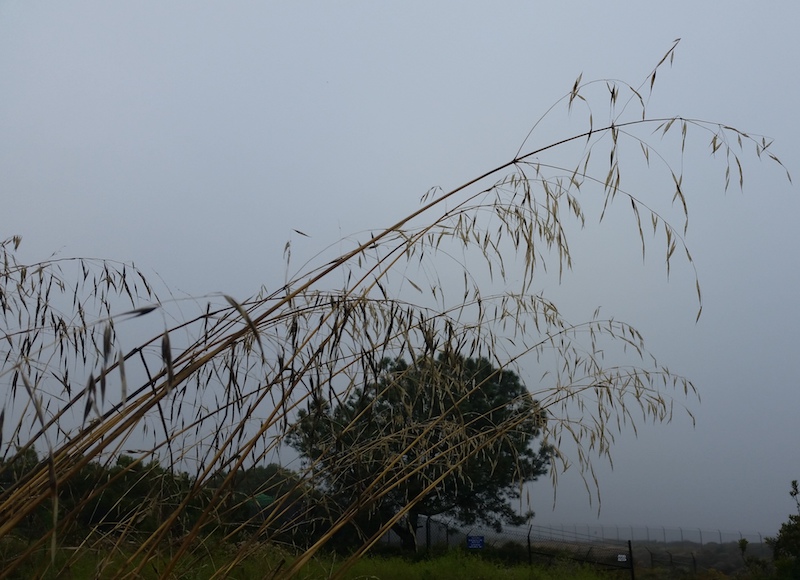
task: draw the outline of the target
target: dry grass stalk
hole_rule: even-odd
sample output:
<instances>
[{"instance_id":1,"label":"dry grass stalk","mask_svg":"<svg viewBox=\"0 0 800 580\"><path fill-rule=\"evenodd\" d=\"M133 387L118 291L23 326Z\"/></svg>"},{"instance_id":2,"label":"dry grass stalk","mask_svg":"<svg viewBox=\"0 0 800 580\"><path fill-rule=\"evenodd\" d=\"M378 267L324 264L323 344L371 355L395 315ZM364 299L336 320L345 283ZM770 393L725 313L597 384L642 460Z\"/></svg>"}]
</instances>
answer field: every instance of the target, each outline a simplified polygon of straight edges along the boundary
<instances>
[{"instance_id":1,"label":"dry grass stalk","mask_svg":"<svg viewBox=\"0 0 800 580\"><path fill-rule=\"evenodd\" d=\"M415 362L447 351L465 356L490 356L498 368L538 368L546 371L532 393L548 416L543 438L553 448L554 476L572 462L594 483L593 457L609 457L615 434L644 420L670 421L674 395L695 396L693 383L657 364L633 326L598 316L576 325L563 319L556 304L534 290L547 269L562 275L573 266L567 232L586 223L584 201L599 192L601 221L618 198L630 205L644 256L648 231L663 233L667 269L680 254L693 263L683 239L688 218L683 180L649 142L679 128L681 156L692 131L708 135L712 152L726 161L725 188L733 174L743 186L741 156L745 145L778 163L767 140L724 125L679 117L649 118L643 93L653 88L658 68L672 61L674 45L641 86L577 81L564 99L569 109L586 105L588 130L528 151L448 192L432 191L423 197L420 209L331 261L290 278L283 287L240 302L225 295L221 304L212 296L198 311L127 350L119 340L126 323L161 312L167 320L175 301L163 301L143 275L133 266L106 261L53 259L29 266L16 262L19 237L1 242L0 311L3 320L0 380L5 388L0 499L0 542L6 541L52 502L52 523L5 563L0 578L31 565L48 540L55 558L57 540L86 527L79 518L127 478L150 485L132 508L123 497L109 510L119 519L95 522L80 541L82 548L113 547L103 573L132 578L156 566L165 578L208 550L208 537L240 541L227 564L216 571L221 578L246 556L256 541L295 542L301 527L321 526L275 574L291 575L364 510L430 464L423 462L402 467L399 453L363 491L358 503L337 507L325 522L324 500L314 488L320 465L306 465L293 485L275 498L272 511L240 519L252 498L236 493L235 480L245 467L272 459L291 432L298 410L338 402L374 378L381 358L404 356ZM466 425L457 413L447 413L408 435L406 450L432 448L431 460L446 466L426 492L517 426L509 423L489 434L465 437ZM683 223L675 227L654 204L624 188L621 144L633 142L642 152L642 161L669 183ZM458 252L481 259L493 281L519 286L515 292L487 293L466 262L460 266L464 285L458 290L425 272L436 272L436 260ZM57 506L58 495L99 465L115 473L70 496L69 507ZM589 93L600 86L610 94L609 117L603 126L596 126ZM422 498L421 494L362 542L348 566ZM400 435L390 432L341 458L347 463ZM575 143L582 147L571 168L552 160ZM421 302L406 301L392 290L407 281ZM463 397L453 385L441 382L443 396ZM449 445L437 446L428 435L439 429ZM134 461L113 467L121 453L136 455ZM333 273L348 282L337 290L330 288ZM45 461L31 462L32 451L45 454ZM702 307L698 284L698 317Z\"/></svg>"}]
</instances>

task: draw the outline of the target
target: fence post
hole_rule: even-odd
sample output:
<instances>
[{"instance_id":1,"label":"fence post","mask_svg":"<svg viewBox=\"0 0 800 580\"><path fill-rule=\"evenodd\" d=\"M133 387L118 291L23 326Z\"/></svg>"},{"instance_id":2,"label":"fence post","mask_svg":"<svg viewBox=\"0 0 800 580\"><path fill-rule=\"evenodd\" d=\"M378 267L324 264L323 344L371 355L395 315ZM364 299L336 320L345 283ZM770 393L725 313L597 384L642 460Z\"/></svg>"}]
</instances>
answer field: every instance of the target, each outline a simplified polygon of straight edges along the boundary
<instances>
[{"instance_id":1,"label":"fence post","mask_svg":"<svg viewBox=\"0 0 800 580\"><path fill-rule=\"evenodd\" d=\"M426 517L426 552L430 555L431 543L431 518L428 514Z\"/></svg>"},{"instance_id":2,"label":"fence post","mask_svg":"<svg viewBox=\"0 0 800 580\"><path fill-rule=\"evenodd\" d=\"M630 566L631 576L631 580L635 580L634 561L632 546L632 541L628 539L628 554Z\"/></svg>"}]
</instances>

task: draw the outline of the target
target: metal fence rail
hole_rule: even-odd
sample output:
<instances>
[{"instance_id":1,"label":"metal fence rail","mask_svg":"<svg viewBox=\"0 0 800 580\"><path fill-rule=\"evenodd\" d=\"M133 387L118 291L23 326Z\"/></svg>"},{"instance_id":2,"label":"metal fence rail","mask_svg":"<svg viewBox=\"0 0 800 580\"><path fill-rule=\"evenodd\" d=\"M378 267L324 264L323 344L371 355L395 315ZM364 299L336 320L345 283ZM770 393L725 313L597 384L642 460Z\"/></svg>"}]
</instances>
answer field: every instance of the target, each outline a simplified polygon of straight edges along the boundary
<instances>
[{"instance_id":1,"label":"metal fence rail","mask_svg":"<svg viewBox=\"0 0 800 580\"><path fill-rule=\"evenodd\" d=\"M532 527L537 528L537 533L554 537L575 537L623 540L630 540L635 542L658 543L668 544L678 542L695 543L702 546L709 543L720 543L737 542L741 539L746 539L751 543L760 544L764 543L764 536L758 532L752 532L730 531L683 527L620 526L564 524L537 524Z\"/></svg>"}]
</instances>

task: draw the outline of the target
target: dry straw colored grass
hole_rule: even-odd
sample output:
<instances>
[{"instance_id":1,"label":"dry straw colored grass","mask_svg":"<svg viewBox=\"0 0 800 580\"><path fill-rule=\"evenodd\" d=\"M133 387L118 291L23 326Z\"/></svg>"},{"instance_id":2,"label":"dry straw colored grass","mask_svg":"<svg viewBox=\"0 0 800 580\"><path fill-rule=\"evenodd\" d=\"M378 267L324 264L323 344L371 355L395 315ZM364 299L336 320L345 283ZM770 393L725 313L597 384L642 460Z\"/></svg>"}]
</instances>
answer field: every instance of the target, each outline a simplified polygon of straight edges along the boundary
<instances>
[{"instance_id":1,"label":"dry straw colored grass","mask_svg":"<svg viewBox=\"0 0 800 580\"><path fill-rule=\"evenodd\" d=\"M678 157L694 134L709 141L712 154L726 163L725 188L732 180L743 186L742 156L746 147L778 163L768 140L716 123L680 117L650 118L645 107L659 68L671 63L677 41L639 87L611 81L583 83L580 77L559 104L586 113L585 131L523 152L537 135L534 129L514 158L449 191L430 190L416 212L373 234L337 258L291 277L282 287L240 302L228 296L193 302L165 299L134 266L95 259L52 259L29 265L17 262L18 236L1 243L0 293L4 455L3 474L15 474L0 492L0 542L9 542L35 514L46 513L50 523L18 549L5 552L0 579L37 564L39 571L69 568L69 559L55 558L65 542L113 555L116 577L139 577L158 563L158 576L170 577L214 542L232 547L214 577L226 577L258 544L283 541L319 515L313 508L320 465L305 465L292 489L281 494L268 516L233 526L229 523L247 501L232 491L238 470L273 457L290 431L298 409L339 402L353 389L372 380L383 356L401 356L415 361L443 353L490 356L498 368L517 368L523 363L547 371L532 391L549 418L543 427L544 441L553 447L554 474L574 462L593 486L592 458L609 457L615 434L647 420L670 421L674 395L694 397L693 383L655 362L637 329L623 322L598 317L574 325L562 317L556 303L534 290L544 271L561 274L573 266L567 232L619 203L630 206L643 253L651 236L662 237L667 270L679 255L693 262L683 240L688 216L682 177L650 143L677 133ZM94 462L110 465L136 445L136 460L122 470L122 478L156 459L164 469L157 481L174 481L164 473L191 472L185 487L152 495L109 525L95 525L76 540L80 514L114 484L113 478L97 482L65 508L57 503L61 492ZM389 461L383 475L366 485L358 501L333 513L322 531L299 544L273 573L285 577L297 572L347 524L422 467L400 468L402 452ZM514 292L486 293L464 262L460 290L423 273L435 271L437 260L457 253L481 259L493 281ZM456 444L440 446L434 461L448 465L440 477L459 476L461 465L513 426L501 426L490 432ZM644 165L671 189L671 199L645 198L623 187L623 165ZM419 497L370 535L334 575L342 575ZM123 344L124 327L149 321L159 329L132 349ZM662 201L682 207L678 225L666 220L657 208ZM591 104L600 98L608 120L598 125ZM599 198L599 214L585 215L582 202ZM638 160L622 161L621 144L642 153ZM392 290L402 285L413 288L418 303ZM21 468L32 449L45 460ZM150 516L156 522L143 534L140 523ZM574 153L576 157L569 167L555 160ZM425 430L408 448L425 443ZM703 304L697 283L698 317Z\"/></svg>"}]
</instances>

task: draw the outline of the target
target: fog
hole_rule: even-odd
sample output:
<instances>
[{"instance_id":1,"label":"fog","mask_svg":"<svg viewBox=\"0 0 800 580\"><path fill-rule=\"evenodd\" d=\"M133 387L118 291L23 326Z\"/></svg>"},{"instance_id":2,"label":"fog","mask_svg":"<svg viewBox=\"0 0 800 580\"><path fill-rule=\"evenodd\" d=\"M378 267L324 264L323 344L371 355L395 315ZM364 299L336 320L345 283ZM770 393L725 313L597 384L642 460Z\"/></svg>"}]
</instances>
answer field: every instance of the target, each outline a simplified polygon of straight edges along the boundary
<instances>
[{"instance_id":1,"label":"fog","mask_svg":"<svg viewBox=\"0 0 800 580\"><path fill-rule=\"evenodd\" d=\"M3 237L22 235L21 258L31 262L53 255L99 257L134 263L150 276L162 278L178 295L203 296L219 291L241 298L281 285L287 272L282 249L292 241L292 271L348 236L389 225L418 207L420 197L431 187L451 188L513 158L535 121L572 88L575 79L622 79L638 87L678 37L674 64L660 70L647 109L652 116L678 115L718 122L776 140L773 148L792 174L800 174L797 58L800 54L795 3L728 2L724 6L683 1L654 5L632 2L590 3L403 3L27 2L0 3L0 229ZM798 194L775 163L745 156L743 192L736 173L724 192L724 160L712 158L705 136L680 159L690 219L685 239L695 262L677 261L667 277L662 249L655 240L643 258L634 222L625 214L574 231L575 267L561 282L549 275L542 287L573 320L588 317L599 306L605 314L635 324L660 362L694 381L702 400L685 399L697 421L678 411L672 424L644 425L617 438L613 467L597 463L601 502L591 501L575 468L560 475L555 502L549 480L531 486L538 522L722 529L774 534L791 510L789 482L800 477L800 448L797 443L800 254ZM563 106L556 122L540 126L526 149L571 135L587 116L578 106L570 117ZM673 195L660 176L634 172L630 182L648 201ZM696 321L695 267L702 291L702 316ZM592 113L607 116L605 99Z\"/></svg>"}]
</instances>

